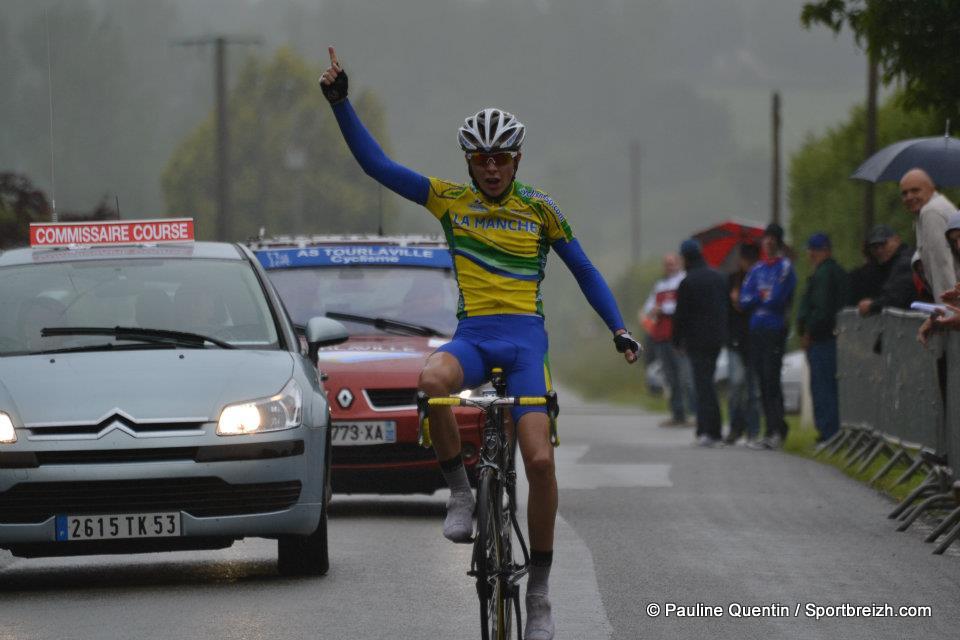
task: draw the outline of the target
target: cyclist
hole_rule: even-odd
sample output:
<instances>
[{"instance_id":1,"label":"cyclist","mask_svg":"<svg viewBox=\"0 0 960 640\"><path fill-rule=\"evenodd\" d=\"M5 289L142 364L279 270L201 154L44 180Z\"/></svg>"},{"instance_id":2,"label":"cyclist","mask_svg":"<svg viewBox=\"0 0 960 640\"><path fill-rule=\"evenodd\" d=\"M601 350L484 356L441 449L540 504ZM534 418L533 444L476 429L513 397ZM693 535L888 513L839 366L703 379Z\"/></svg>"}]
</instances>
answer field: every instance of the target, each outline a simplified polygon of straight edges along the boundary
<instances>
[{"instance_id":1,"label":"cyclist","mask_svg":"<svg viewBox=\"0 0 960 640\"><path fill-rule=\"evenodd\" d=\"M610 288L583 251L557 205L545 193L515 180L526 129L514 115L491 107L467 118L459 130L459 143L465 153L471 185L457 184L421 175L390 160L366 130L347 99L348 81L333 47L329 48L330 64L319 80L351 152L367 174L402 197L424 206L441 222L452 254L459 288L458 326L452 340L430 355L420 376L419 389L431 396L442 396L481 385L494 365L504 369L508 395L544 396L550 385L546 335L540 293L547 253L552 247L573 273L583 293L614 335L614 344L630 364L636 361L640 346L626 330ZM529 484L528 517L531 558L526 598L527 620L525 639L536 640L553 638L554 625L548 591L558 497L553 451L549 435L549 420L543 407L514 407L511 412ZM440 466L451 491L443 533L454 542L471 542L474 501L462 460L458 428L450 407L435 407L430 412L431 435Z\"/></svg>"}]
</instances>

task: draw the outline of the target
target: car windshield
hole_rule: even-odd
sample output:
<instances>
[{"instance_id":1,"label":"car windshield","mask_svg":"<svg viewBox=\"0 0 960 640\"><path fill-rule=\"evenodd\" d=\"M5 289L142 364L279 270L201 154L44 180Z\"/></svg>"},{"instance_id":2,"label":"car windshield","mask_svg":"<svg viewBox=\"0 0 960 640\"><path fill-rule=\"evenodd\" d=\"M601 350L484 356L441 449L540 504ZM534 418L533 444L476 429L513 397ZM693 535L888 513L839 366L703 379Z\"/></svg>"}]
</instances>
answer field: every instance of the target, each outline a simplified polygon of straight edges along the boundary
<instances>
[{"instance_id":1,"label":"car windshield","mask_svg":"<svg viewBox=\"0 0 960 640\"><path fill-rule=\"evenodd\" d=\"M374 319L379 318L428 327L443 335L452 335L457 323L456 314L458 294L450 269L407 267L351 266L279 269L269 271L270 277L280 294L294 322L304 326L311 317L323 316L328 312L344 313ZM351 334L372 334L397 333L388 327L380 330L368 323L359 323L346 320L344 322Z\"/></svg>"},{"instance_id":2,"label":"car windshield","mask_svg":"<svg viewBox=\"0 0 960 640\"><path fill-rule=\"evenodd\" d=\"M277 330L262 288L253 270L245 261L205 259L149 259L69 261L11 266L0 269L0 298L5 312L0 315L0 356L46 351L106 348L158 348L157 341L111 335L41 335L42 329L61 327L90 328L138 328L196 333L237 347L256 348L278 348Z\"/></svg>"}]
</instances>

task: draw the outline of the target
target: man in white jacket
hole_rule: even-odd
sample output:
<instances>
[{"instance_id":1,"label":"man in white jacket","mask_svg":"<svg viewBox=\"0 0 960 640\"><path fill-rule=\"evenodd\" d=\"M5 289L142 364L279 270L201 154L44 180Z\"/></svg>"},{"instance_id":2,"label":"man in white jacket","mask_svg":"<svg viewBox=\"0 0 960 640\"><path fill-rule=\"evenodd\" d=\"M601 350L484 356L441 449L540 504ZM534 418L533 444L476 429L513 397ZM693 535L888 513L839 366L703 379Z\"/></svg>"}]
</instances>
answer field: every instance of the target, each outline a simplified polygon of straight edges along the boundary
<instances>
[{"instance_id":1,"label":"man in white jacket","mask_svg":"<svg viewBox=\"0 0 960 640\"><path fill-rule=\"evenodd\" d=\"M953 289L960 279L960 265L946 241L945 237L949 216L958 210L953 203L937 191L931 178L923 169L915 168L907 172L900 181L901 199L906 210L917 217L915 222L917 249L920 256L926 283L934 299L939 301L942 294Z\"/></svg>"},{"instance_id":2,"label":"man in white jacket","mask_svg":"<svg viewBox=\"0 0 960 640\"><path fill-rule=\"evenodd\" d=\"M663 373L670 393L671 418L661 423L661 426L683 426L687 424L687 413L696 414L696 401L693 385L692 371L687 357L674 346L672 340L672 321L676 307L677 293L680 283L685 276L680 258L676 253L666 253L663 258L663 277L656 282L638 315L640 323L649 335L654 356L661 361Z\"/></svg>"}]
</instances>

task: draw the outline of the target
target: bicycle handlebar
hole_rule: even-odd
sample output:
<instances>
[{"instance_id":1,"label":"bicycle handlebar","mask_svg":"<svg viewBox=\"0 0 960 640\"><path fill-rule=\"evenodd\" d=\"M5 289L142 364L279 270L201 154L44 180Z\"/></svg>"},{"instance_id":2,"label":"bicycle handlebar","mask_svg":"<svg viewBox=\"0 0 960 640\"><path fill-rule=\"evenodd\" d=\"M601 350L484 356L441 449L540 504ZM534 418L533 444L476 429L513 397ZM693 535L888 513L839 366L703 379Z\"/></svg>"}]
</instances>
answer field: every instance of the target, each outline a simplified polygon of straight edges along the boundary
<instances>
[{"instance_id":1,"label":"bicycle handlebar","mask_svg":"<svg viewBox=\"0 0 960 640\"><path fill-rule=\"evenodd\" d=\"M475 398L463 398L455 396L449 397L439 397L427 398L427 406L470 406L480 408L487 408L493 406L545 406L549 404L549 399L545 396L531 396L505 397L491 396Z\"/></svg>"},{"instance_id":2,"label":"bicycle handlebar","mask_svg":"<svg viewBox=\"0 0 960 640\"><path fill-rule=\"evenodd\" d=\"M492 407L515 406L546 406L550 427L550 443L555 447L559 445L559 439L556 423L556 419L559 413L559 409L556 392L551 390L545 396L519 396L513 397L491 396L482 396L474 398L464 398L457 396L430 397L422 392L417 392L417 404L419 423L418 443L425 448L432 446L428 413L429 407L439 407L443 406L452 407L474 407L485 411Z\"/></svg>"}]
</instances>

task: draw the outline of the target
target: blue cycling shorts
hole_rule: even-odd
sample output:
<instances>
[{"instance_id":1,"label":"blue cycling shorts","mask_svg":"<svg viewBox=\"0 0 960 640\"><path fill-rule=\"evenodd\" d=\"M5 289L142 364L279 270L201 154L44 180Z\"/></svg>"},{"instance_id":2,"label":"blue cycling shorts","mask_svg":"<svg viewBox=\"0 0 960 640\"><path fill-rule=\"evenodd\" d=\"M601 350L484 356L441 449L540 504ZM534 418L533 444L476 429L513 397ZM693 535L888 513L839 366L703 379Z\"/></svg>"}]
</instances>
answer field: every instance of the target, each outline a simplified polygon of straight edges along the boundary
<instances>
[{"instance_id":1,"label":"blue cycling shorts","mask_svg":"<svg viewBox=\"0 0 960 640\"><path fill-rule=\"evenodd\" d=\"M548 340L542 316L501 314L469 317L461 320L451 341L436 351L449 353L457 359L464 373L463 388L475 388L489 380L491 368L498 367L503 370L506 380L506 393L510 396L542 396L552 387L547 356ZM525 413L535 412L545 413L546 409L541 406L511 407L511 414L515 425Z\"/></svg>"}]
</instances>

